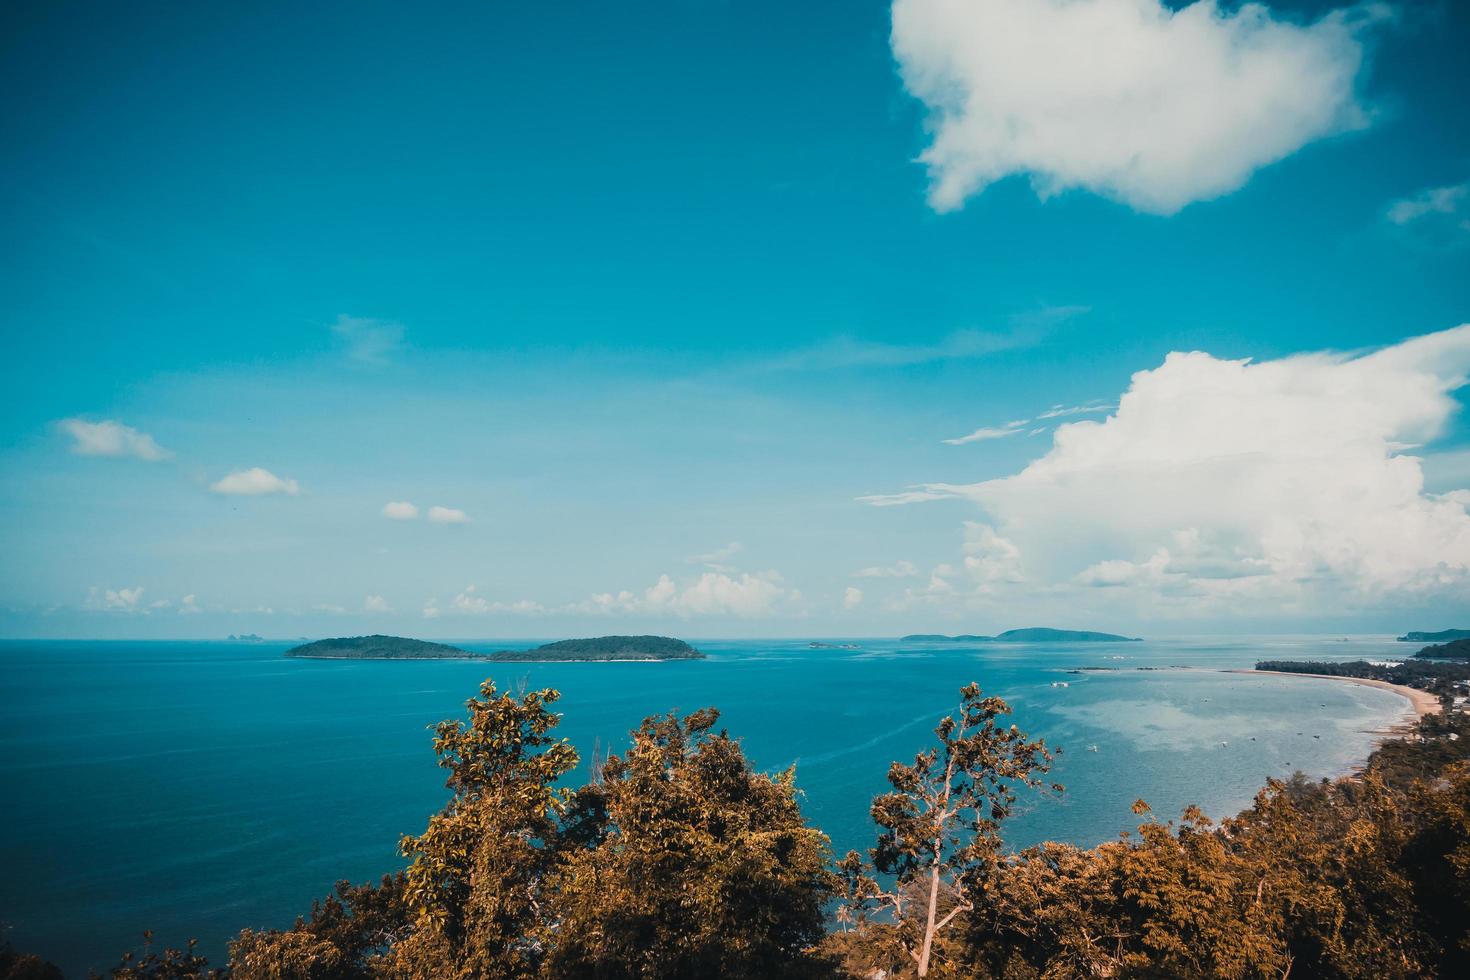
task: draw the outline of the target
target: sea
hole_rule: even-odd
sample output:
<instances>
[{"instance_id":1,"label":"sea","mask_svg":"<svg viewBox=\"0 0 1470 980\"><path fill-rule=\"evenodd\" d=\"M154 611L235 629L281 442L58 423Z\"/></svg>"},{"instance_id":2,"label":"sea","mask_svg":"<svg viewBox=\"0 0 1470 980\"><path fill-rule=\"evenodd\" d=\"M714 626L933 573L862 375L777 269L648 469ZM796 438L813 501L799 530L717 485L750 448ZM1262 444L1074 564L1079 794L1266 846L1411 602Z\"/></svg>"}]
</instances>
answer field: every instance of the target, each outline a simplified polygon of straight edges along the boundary
<instances>
[{"instance_id":1,"label":"sea","mask_svg":"<svg viewBox=\"0 0 1470 980\"><path fill-rule=\"evenodd\" d=\"M795 768L805 816L830 836L836 854L873 845L870 800L885 789L890 761L908 761L933 742L932 730L971 680L1012 704L1017 725L1063 750L1051 775L1065 792L1028 795L1003 832L1017 849L1048 838L1090 847L1136 825L1130 805L1142 797L1162 820L1195 803L1216 818L1244 808L1269 777L1339 775L1370 753L1377 733L1404 719L1407 701L1392 692L1338 681L1225 672L1264 659L1403 659L1415 648L1382 636L1184 637L1133 643L975 644L853 639L693 641L709 658L692 662L501 664L467 661L328 661L285 658L289 642L3 641L0 649L0 927L15 948L40 954L77 979L112 965L150 929L159 945L197 939L202 953L222 960L228 938L244 927L288 927L338 880L367 881L402 867L398 840L419 831L447 796L431 745L433 723L462 716L482 680L560 690L561 733L588 759L596 747L617 752L644 716L713 706L760 770ZM488 651L513 645L503 641L456 641L469 650Z\"/></svg>"}]
</instances>

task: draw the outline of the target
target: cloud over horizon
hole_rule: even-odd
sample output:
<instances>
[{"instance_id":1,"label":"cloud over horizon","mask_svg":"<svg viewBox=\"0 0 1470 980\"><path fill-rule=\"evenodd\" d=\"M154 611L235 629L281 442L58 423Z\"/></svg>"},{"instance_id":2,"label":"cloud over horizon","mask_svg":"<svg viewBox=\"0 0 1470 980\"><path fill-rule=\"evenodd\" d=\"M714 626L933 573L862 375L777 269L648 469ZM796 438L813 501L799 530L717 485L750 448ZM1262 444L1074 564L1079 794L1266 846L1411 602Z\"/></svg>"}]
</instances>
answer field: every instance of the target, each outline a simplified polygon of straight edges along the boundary
<instances>
[{"instance_id":1,"label":"cloud over horizon","mask_svg":"<svg viewBox=\"0 0 1470 980\"><path fill-rule=\"evenodd\" d=\"M984 594L1024 580L1029 590L1129 590L1141 602L1204 612L1227 606L1307 610L1337 603L1366 604L1406 597L1462 594L1470 584L1470 492L1427 493L1419 458L1407 452L1443 434L1459 406L1451 394L1465 385L1470 368L1469 323L1364 354L1314 353L1261 362L1221 359L1200 351L1170 354L1159 367L1136 373L1112 417L1060 426L1050 451L1013 476L972 484L929 484L866 501L879 506L957 497L971 500L990 515L991 523L967 522L964 595Z\"/></svg>"},{"instance_id":2,"label":"cloud over horizon","mask_svg":"<svg viewBox=\"0 0 1470 980\"><path fill-rule=\"evenodd\" d=\"M1212 0L1172 10L1158 0L893 0L891 44L906 89L927 106L932 140L920 157L931 173L930 204L938 211L955 210L996 180L1025 173L1042 199L1078 187L1146 212L1168 216L1193 202L1216 198L1242 187L1254 172L1321 138L1370 125L1370 113L1356 95L1366 26L1385 18L1388 7L1374 5L1333 10L1309 25L1277 18L1261 3L1224 11Z\"/></svg>"}]
</instances>

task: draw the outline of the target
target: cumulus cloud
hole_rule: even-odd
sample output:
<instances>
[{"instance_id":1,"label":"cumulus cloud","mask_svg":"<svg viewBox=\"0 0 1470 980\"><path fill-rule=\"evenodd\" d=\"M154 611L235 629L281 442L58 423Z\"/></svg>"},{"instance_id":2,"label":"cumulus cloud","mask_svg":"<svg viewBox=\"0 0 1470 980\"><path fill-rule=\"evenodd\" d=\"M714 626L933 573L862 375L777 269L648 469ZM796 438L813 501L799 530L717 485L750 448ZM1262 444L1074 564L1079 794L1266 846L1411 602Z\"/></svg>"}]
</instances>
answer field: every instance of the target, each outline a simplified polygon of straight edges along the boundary
<instances>
[{"instance_id":1,"label":"cumulus cloud","mask_svg":"<svg viewBox=\"0 0 1470 980\"><path fill-rule=\"evenodd\" d=\"M932 141L920 158L931 174L930 203L939 211L951 210L1005 176L1026 173L1042 198L1073 188L1090 190L1150 213L1169 215L1192 202L1214 198L1241 187L1255 171L1322 137L1368 125L1369 115L1354 91L1364 56L1362 37L1366 25L1382 19L1384 7L1337 10L1310 24L1292 24L1253 2L1228 11L1207 0L1174 11L1159 0L893 0L891 44L905 87L928 107Z\"/></svg>"},{"instance_id":2,"label":"cumulus cloud","mask_svg":"<svg viewBox=\"0 0 1470 980\"><path fill-rule=\"evenodd\" d=\"M1201 612L1253 606L1338 609L1372 601L1463 594L1470 581L1470 493L1426 493L1420 458L1406 451L1442 435L1458 406L1452 395L1470 374L1470 324L1363 354L1312 353L1266 362L1221 359L1202 352L1170 354L1159 367L1136 373L1112 417L1060 426L1050 451L1013 476L970 485L928 484L902 494L868 499L878 505L960 496L981 506L992 520L966 525L967 593L1025 582L1028 589L1124 589Z\"/></svg>"},{"instance_id":3,"label":"cumulus cloud","mask_svg":"<svg viewBox=\"0 0 1470 980\"><path fill-rule=\"evenodd\" d=\"M85 605L87 609L121 612L140 612L147 615L149 609L141 603L145 590L142 586L118 589L94 587L90 588Z\"/></svg>"},{"instance_id":4,"label":"cumulus cloud","mask_svg":"<svg viewBox=\"0 0 1470 980\"><path fill-rule=\"evenodd\" d=\"M191 593L182 597L177 612L182 615L201 614L203 610L198 606L195 595Z\"/></svg>"},{"instance_id":5,"label":"cumulus cloud","mask_svg":"<svg viewBox=\"0 0 1470 980\"><path fill-rule=\"evenodd\" d=\"M366 364L384 364L401 348L404 329L401 324L385 320L340 315L330 329L342 344L349 359Z\"/></svg>"},{"instance_id":6,"label":"cumulus cloud","mask_svg":"<svg viewBox=\"0 0 1470 980\"><path fill-rule=\"evenodd\" d=\"M510 602L493 601L477 593L477 587L471 583L449 603L451 611L458 614L476 615L501 614L538 614L548 612L547 607L536 601L523 599ZM435 618L440 615L436 600L430 600L423 611L426 618Z\"/></svg>"},{"instance_id":7,"label":"cumulus cloud","mask_svg":"<svg viewBox=\"0 0 1470 980\"><path fill-rule=\"evenodd\" d=\"M796 598L795 593L784 586L780 575L772 571L731 575L710 571L680 585L667 575L660 576L657 582L641 592L600 593L577 605L579 611L593 614L638 613L689 618L696 616L730 616L746 618L772 614L781 602Z\"/></svg>"},{"instance_id":8,"label":"cumulus cloud","mask_svg":"<svg viewBox=\"0 0 1470 980\"><path fill-rule=\"evenodd\" d=\"M384 505L381 512L384 517L393 520L405 521L417 519L419 515L419 508L410 502L402 501L390 501Z\"/></svg>"},{"instance_id":9,"label":"cumulus cloud","mask_svg":"<svg viewBox=\"0 0 1470 980\"><path fill-rule=\"evenodd\" d=\"M843 603L844 609L852 609L858 607L863 601L863 593L861 589L854 587L847 587L844 592Z\"/></svg>"},{"instance_id":10,"label":"cumulus cloud","mask_svg":"<svg viewBox=\"0 0 1470 980\"><path fill-rule=\"evenodd\" d=\"M363 611L367 613L388 613L394 611L385 598L379 595L369 595L365 597L363 605Z\"/></svg>"},{"instance_id":11,"label":"cumulus cloud","mask_svg":"<svg viewBox=\"0 0 1470 980\"><path fill-rule=\"evenodd\" d=\"M81 455L119 457L129 456L152 462L167 459L172 454L157 444L152 436L116 421L110 420L91 422L78 418L70 418L59 421L58 426L73 439L72 452Z\"/></svg>"},{"instance_id":12,"label":"cumulus cloud","mask_svg":"<svg viewBox=\"0 0 1470 980\"><path fill-rule=\"evenodd\" d=\"M441 524L460 524L469 522L469 518L464 510L440 506L429 507L427 514L428 521Z\"/></svg>"},{"instance_id":13,"label":"cumulus cloud","mask_svg":"<svg viewBox=\"0 0 1470 980\"><path fill-rule=\"evenodd\" d=\"M210 490L218 494L255 496L274 494L295 495L299 494L299 486L296 480L282 478L267 470L259 467L235 471L211 485Z\"/></svg>"},{"instance_id":14,"label":"cumulus cloud","mask_svg":"<svg viewBox=\"0 0 1470 980\"><path fill-rule=\"evenodd\" d=\"M889 566L869 566L852 573L852 577L863 578L904 578L918 575L918 569L912 562L905 560L900 560Z\"/></svg>"}]
</instances>

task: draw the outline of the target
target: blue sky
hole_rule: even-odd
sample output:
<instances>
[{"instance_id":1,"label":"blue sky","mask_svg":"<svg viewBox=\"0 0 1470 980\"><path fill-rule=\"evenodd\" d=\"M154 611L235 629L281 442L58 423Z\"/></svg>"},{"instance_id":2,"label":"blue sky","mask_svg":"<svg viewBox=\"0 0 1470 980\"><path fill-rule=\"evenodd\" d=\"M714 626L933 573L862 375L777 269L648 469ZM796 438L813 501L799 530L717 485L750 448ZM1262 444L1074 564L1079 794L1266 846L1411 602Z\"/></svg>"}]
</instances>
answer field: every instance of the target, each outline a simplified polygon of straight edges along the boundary
<instances>
[{"instance_id":1,"label":"blue sky","mask_svg":"<svg viewBox=\"0 0 1470 980\"><path fill-rule=\"evenodd\" d=\"M0 15L0 317L9 353L0 366L0 634L70 636L322 635L369 630L432 636L553 636L636 630L708 636L988 631L1035 623L1149 631L1408 629L1470 623L1470 533L1458 492L1470 486L1470 443L1461 411L1470 302L1470 70L1463 57L1470 12L1456 3L1162 10L1155 0L680 3L294 7L8 4ZM416 519L384 517L388 503L413 504Z\"/></svg>"}]
</instances>

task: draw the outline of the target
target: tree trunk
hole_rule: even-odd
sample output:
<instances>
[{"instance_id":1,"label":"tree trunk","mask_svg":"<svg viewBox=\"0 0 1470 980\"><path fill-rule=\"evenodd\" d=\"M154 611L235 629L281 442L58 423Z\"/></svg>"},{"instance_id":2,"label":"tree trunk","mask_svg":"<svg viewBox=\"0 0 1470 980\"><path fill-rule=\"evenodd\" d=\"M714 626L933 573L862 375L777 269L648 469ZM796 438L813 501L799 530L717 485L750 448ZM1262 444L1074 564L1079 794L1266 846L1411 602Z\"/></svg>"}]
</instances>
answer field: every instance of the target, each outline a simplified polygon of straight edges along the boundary
<instances>
[{"instance_id":1,"label":"tree trunk","mask_svg":"<svg viewBox=\"0 0 1470 980\"><path fill-rule=\"evenodd\" d=\"M940 868L937 860L931 869L931 879L924 937L918 961L918 976L923 978L927 975L934 937L936 930L937 907L940 879Z\"/></svg>"}]
</instances>

